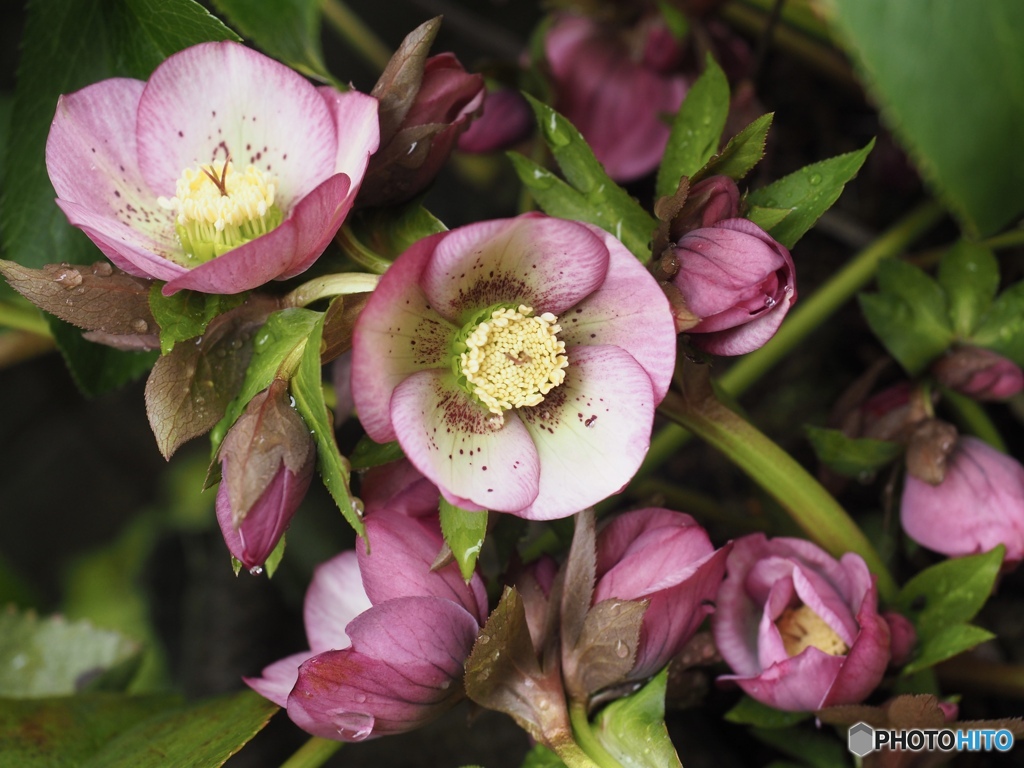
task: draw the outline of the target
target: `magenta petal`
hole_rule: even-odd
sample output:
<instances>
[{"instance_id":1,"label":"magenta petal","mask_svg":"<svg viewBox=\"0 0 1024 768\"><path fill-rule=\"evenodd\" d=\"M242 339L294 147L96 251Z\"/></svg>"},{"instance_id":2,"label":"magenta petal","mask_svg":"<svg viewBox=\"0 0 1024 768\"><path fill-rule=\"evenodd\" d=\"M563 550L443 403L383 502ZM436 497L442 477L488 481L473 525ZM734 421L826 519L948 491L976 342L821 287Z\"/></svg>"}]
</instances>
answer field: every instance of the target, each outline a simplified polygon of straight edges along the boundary
<instances>
[{"instance_id":1,"label":"magenta petal","mask_svg":"<svg viewBox=\"0 0 1024 768\"><path fill-rule=\"evenodd\" d=\"M653 384L656 402L660 403L668 389L675 366L676 329L668 301L661 288L639 261L613 236L591 225L583 225L601 238L609 251L609 263L606 278L599 288L560 318L562 329L561 337L567 346L584 345L615 345L629 352L646 371Z\"/></svg>"},{"instance_id":2,"label":"magenta petal","mask_svg":"<svg viewBox=\"0 0 1024 768\"><path fill-rule=\"evenodd\" d=\"M862 608L856 618L861 631L845 658L845 662L820 707L857 703L865 699L880 683L890 660L890 629L884 618L878 615L876 587L872 584L871 590L864 600Z\"/></svg>"},{"instance_id":3,"label":"magenta petal","mask_svg":"<svg viewBox=\"0 0 1024 768\"><path fill-rule=\"evenodd\" d=\"M835 678L843 664L845 657L829 655L811 646L797 656L772 666L756 677L740 678L733 676L722 676L719 680L734 680L748 695L772 707L786 711L814 711L822 707L831 682Z\"/></svg>"},{"instance_id":4,"label":"magenta petal","mask_svg":"<svg viewBox=\"0 0 1024 768\"><path fill-rule=\"evenodd\" d=\"M288 714L295 723L314 735L337 740L355 741L412 730L430 721L455 704L460 695L464 660L469 654L479 628L475 620L462 607L438 598L401 598L374 607L353 621L347 629L354 642L350 649L327 652L313 657L300 667L298 682L288 700Z\"/></svg>"},{"instance_id":5,"label":"magenta petal","mask_svg":"<svg viewBox=\"0 0 1024 768\"><path fill-rule=\"evenodd\" d=\"M450 492L493 511L519 512L537 497L539 466L536 449L530 435L516 416L508 412L502 427L495 429L488 412L457 386L450 371L421 371L406 378L395 390L391 400L391 417L398 440L410 461L443 492Z\"/></svg>"},{"instance_id":6,"label":"magenta petal","mask_svg":"<svg viewBox=\"0 0 1024 768\"><path fill-rule=\"evenodd\" d=\"M432 571L432 566L444 543L435 517L434 521L411 519L394 511L380 510L366 518L366 528L369 550L364 546L358 546L356 552L362 577L362 584L371 602L376 605L399 598L416 596L441 598L460 605L482 623L487 614L486 594L481 577L475 573L468 585L463 579L454 563Z\"/></svg>"},{"instance_id":7,"label":"magenta petal","mask_svg":"<svg viewBox=\"0 0 1024 768\"><path fill-rule=\"evenodd\" d=\"M434 309L457 325L466 322L466 313L504 302L530 305L537 314L548 312L558 315L580 301L599 287L605 278L609 260L608 248L589 228L576 222L530 214L514 219L471 224L445 234L437 246L423 273L421 284Z\"/></svg>"},{"instance_id":8,"label":"magenta petal","mask_svg":"<svg viewBox=\"0 0 1024 768\"><path fill-rule=\"evenodd\" d=\"M366 514L371 515L375 510L385 509L402 513L410 517L419 517L437 514L440 495L438 489L428 480L407 460L399 460L367 470L362 479L360 494L365 506Z\"/></svg>"},{"instance_id":9,"label":"magenta petal","mask_svg":"<svg viewBox=\"0 0 1024 768\"><path fill-rule=\"evenodd\" d=\"M574 347L567 350L569 362L564 383L550 392L540 405L517 410L535 444L540 463L539 493L534 501L515 513L528 519L543 520L565 517L589 506L620 490L634 475L648 449L654 414L654 398L651 382L644 370L626 351L614 346Z\"/></svg>"},{"instance_id":10,"label":"magenta petal","mask_svg":"<svg viewBox=\"0 0 1024 768\"><path fill-rule=\"evenodd\" d=\"M696 347L712 354L731 356L746 354L760 348L774 336L795 300L795 292L787 295L770 310L760 315L753 321L725 330L691 335L690 341Z\"/></svg>"},{"instance_id":11,"label":"magenta petal","mask_svg":"<svg viewBox=\"0 0 1024 768\"><path fill-rule=\"evenodd\" d=\"M364 589L357 556L354 551L349 550L338 555L317 567L304 601L304 621L307 637L313 653L348 647L351 643L344 629L354 618L370 608L371 603Z\"/></svg>"},{"instance_id":12,"label":"magenta petal","mask_svg":"<svg viewBox=\"0 0 1024 768\"><path fill-rule=\"evenodd\" d=\"M314 654L310 651L304 651L281 659L269 665L263 669L260 677L246 677L242 679L251 688L264 697L281 707L286 707L288 698L298 678L299 667Z\"/></svg>"}]
</instances>

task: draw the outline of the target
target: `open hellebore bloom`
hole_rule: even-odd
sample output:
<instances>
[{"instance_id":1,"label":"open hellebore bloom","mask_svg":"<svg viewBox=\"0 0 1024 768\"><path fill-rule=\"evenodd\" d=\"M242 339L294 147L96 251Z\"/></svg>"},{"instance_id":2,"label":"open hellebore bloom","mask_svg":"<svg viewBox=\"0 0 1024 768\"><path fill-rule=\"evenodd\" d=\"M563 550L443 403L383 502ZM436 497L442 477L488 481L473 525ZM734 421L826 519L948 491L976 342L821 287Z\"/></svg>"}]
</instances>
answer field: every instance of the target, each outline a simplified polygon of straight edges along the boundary
<instances>
[{"instance_id":1,"label":"open hellebore bloom","mask_svg":"<svg viewBox=\"0 0 1024 768\"><path fill-rule=\"evenodd\" d=\"M946 458L945 475L938 484L931 484L907 472L901 503L901 523L907 534L924 547L954 557L986 552L1001 544L1007 546L1003 569L1015 567L1024 556L1024 465L975 437L960 437L950 455Z\"/></svg>"},{"instance_id":2,"label":"open hellebore bloom","mask_svg":"<svg viewBox=\"0 0 1024 768\"><path fill-rule=\"evenodd\" d=\"M425 238L403 253L385 273L357 322L353 342L353 393L360 419L370 437L379 442L398 440L411 462L454 504L464 508L510 512L534 520L567 516L616 492L633 476L648 448L655 406L665 395L674 365L674 321L660 286L623 245L602 230L580 223L531 214L512 219L483 222Z\"/></svg>"},{"instance_id":3,"label":"open hellebore bloom","mask_svg":"<svg viewBox=\"0 0 1024 768\"><path fill-rule=\"evenodd\" d=\"M357 539L356 552L347 551L318 567L306 598L304 615L310 650L281 660L264 669L261 677L245 680L255 691L287 709L290 718L309 733L334 740L356 741L413 730L442 714L461 698L463 667L487 611L484 585L478 574L466 585L453 563L432 572L431 565L442 544L436 517L431 521L413 519L392 510L377 510L367 516L367 534L372 542L372 554L367 554L365 542Z\"/></svg>"},{"instance_id":4,"label":"open hellebore bloom","mask_svg":"<svg viewBox=\"0 0 1024 768\"><path fill-rule=\"evenodd\" d=\"M307 425L291 405L286 382L276 378L269 388L252 399L244 412L224 437L219 454L222 470L222 478L216 501L217 519L231 554L247 568L258 573L284 533L310 485L315 464L316 450Z\"/></svg>"},{"instance_id":5,"label":"open hellebore bloom","mask_svg":"<svg viewBox=\"0 0 1024 768\"><path fill-rule=\"evenodd\" d=\"M627 32L579 15L559 15L550 28L544 42L555 94L555 107L580 130L611 178L620 182L632 181L654 170L661 161L670 133L669 123L663 118L677 111L688 90L687 78L674 71L681 56L681 49L659 17L649 17Z\"/></svg>"},{"instance_id":6,"label":"open hellebore bloom","mask_svg":"<svg viewBox=\"0 0 1024 768\"><path fill-rule=\"evenodd\" d=\"M595 604L614 598L649 602L643 618L636 660L628 679L637 682L651 677L667 664L693 635L706 616L714 610L714 601L723 577L730 545L716 551L705 531L689 515L661 508L649 508L626 513L616 518L599 533L597 540L597 578L593 600Z\"/></svg>"},{"instance_id":7,"label":"open hellebore bloom","mask_svg":"<svg viewBox=\"0 0 1024 768\"><path fill-rule=\"evenodd\" d=\"M292 70L240 44L221 42L199 44L171 56L154 71L148 82L122 78L109 79L60 98L47 143L46 164L61 207L72 224L82 229L115 265L133 275L167 281L166 295L185 288L209 293L237 293L301 273L324 251L351 207L370 156L378 144L377 102L367 95L315 87Z\"/></svg>"},{"instance_id":8,"label":"open hellebore bloom","mask_svg":"<svg viewBox=\"0 0 1024 768\"><path fill-rule=\"evenodd\" d=\"M694 346L713 354L726 355L745 354L762 346L774 335L797 296L794 265L789 251L756 225L745 219L726 219L709 227L693 230L680 239L674 249L679 268L672 282L681 293L688 311L701 320L687 331Z\"/></svg>"},{"instance_id":9,"label":"open hellebore bloom","mask_svg":"<svg viewBox=\"0 0 1024 768\"><path fill-rule=\"evenodd\" d=\"M813 711L834 705L859 703L879 685L890 659L890 628L878 613L875 581L861 557L849 552L837 561L811 542L792 538L767 539L762 533L737 539L727 561L727 576L720 589L712 624L716 645L735 674L720 677L719 681L734 681L750 696L774 708L789 711Z\"/></svg>"}]
</instances>

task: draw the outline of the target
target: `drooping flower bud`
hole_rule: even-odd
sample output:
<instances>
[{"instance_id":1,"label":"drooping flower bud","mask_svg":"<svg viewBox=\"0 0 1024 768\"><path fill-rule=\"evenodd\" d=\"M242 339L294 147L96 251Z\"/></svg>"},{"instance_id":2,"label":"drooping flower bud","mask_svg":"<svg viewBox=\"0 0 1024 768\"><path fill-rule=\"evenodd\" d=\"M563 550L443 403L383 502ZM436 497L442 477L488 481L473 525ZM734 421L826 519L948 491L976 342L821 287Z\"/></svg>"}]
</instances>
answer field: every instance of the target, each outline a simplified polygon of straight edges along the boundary
<instances>
[{"instance_id":1,"label":"drooping flower bud","mask_svg":"<svg viewBox=\"0 0 1024 768\"><path fill-rule=\"evenodd\" d=\"M258 572L282 536L311 482L316 456L314 444L306 424L290 404L287 381L275 379L272 385L252 399L244 412L227 433L220 447L222 478L216 501L217 518L229 550L247 568Z\"/></svg>"},{"instance_id":2,"label":"drooping flower bud","mask_svg":"<svg viewBox=\"0 0 1024 768\"><path fill-rule=\"evenodd\" d=\"M965 345L952 350L932 364L932 372L941 384L970 397L981 401L1004 400L1024 390L1024 372L1012 361L987 349Z\"/></svg>"},{"instance_id":3,"label":"drooping flower bud","mask_svg":"<svg viewBox=\"0 0 1024 768\"><path fill-rule=\"evenodd\" d=\"M756 225L746 219L726 219L711 226L691 231L679 240L674 249L679 268L672 282L681 294L689 312L702 319L689 330L691 343L702 350L721 355L739 355L758 349L773 336L796 298L795 269L789 251Z\"/></svg>"},{"instance_id":4,"label":"drooping flower bud","mask_svg":"<svg viewBox=\"0 0 1024 768\"><path fill-rule=\"evenodd\" d=\"M459 138L457 146L460 151L471 153L486 153L507 149L525 138L532 131L534 124L533 114L526 100L519 91L508 88L501 88L487 93L482 112Z\"/></svg>"},{"instance_id":5,"label":"drooping flower bud","mask_svg":"<svg viewBox=\"0 0 1024 768\"><path fill-rule=\"evenodd\" d=\"M973 436L959 437L947 460L944 478L935 485L907 473L901 503L901 523L908 536L929 549L953 557L964 556L989 551L1000 543L1006 546L1004 569L1015 567L1024 556L1024 465Z\"/></svg>"}]
</instances>

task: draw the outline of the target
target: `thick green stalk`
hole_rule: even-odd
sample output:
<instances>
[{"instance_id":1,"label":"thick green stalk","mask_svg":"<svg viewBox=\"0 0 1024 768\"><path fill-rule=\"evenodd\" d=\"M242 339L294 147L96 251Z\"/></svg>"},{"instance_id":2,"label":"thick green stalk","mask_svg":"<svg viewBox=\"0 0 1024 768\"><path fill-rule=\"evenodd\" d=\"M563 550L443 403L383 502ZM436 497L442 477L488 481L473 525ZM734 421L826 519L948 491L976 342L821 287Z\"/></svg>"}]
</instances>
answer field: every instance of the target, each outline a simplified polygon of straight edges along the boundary
<instances>
[{"instance_id":1,"label":"thick green stalk","mask_svg":"<svg viewBox=\"0 0 1024 768\"><path fill-rule=\"evenodd\" d=\"M6 328L25 331L49 338L53 337L48 324L37 308L27 304L23 305L0 300L0 328Z\"/></svg>"},{"instance_id":2,"label":"thick green stalk","mask_svg":"<svg viewBox=\"0 0 1024 768\"><path fill-rule=\"evenodd\" d=\"M369 63L381 71L387 66L391 56L391 50L380 39L372 29L368 26L341 0L322 0L322 10L326 19L344 40Z\"/></svg>"},{"instance_id":3,"label":"thick green stalk","mask_svg":"<svg viewBox=\"0 0 1024 768\"><path fill-rule=\"evenodd\" d=\"M280 768L319 768L336 752L341 748L342 742L335 741L313 736L283 764Z\"/></svg>"},{"instance_id":4,"label":"thick green stalk","mask_svg":"<svg viewBox=\"0 0 1024 768\"><path fill-rule=\"evenodd\" d=\"M884 259L894 257L906 249L910 243L937 223L944 211L937 203L927 202L916 208L865 249L853 257L849 263L807 299L799 302L771 340L760 349L741 358L717 380L723 390L737 398L800 344L874 277L879 263ZM678 425L667 425L653 437L650 449L636 479L647 477L685 444L689 438L687 431Z\"/></svg>"},{"instance_id":5,"label":"thick green stalk","mask_svg":"<svg viewBox=\"0 0 1024 768\"><path fill-rule=\"evenodd\" d=\"M321 299L342 295L348 295L358 293L371 292L375 289L380 278L377 274L351 272L324 275L313 279L299 286L284 297L283 304L287 307L305 307Z\"/></svg>"},{"instance_id":6,"label":"thick green stalk","mask_svg":"<svg viewBox=\"0 0 1024 768\"><path fill-rule=\"evenodd\" d=\"M570 707L570 718L573 728L573 733L577 743L587 755L594 764L600 768L623 768L618 760L607 751L594 734L588 718L585 704L581 702L573 702Z\"/></svg>"}]
</instances>

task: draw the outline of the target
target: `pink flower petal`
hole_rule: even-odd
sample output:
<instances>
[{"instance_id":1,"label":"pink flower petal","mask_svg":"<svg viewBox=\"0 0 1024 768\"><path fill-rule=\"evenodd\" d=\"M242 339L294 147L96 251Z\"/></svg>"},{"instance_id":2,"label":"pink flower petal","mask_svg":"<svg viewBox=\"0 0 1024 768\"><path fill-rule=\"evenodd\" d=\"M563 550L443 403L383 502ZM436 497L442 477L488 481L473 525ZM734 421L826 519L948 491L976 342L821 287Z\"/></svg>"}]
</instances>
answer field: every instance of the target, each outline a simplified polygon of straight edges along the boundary
<instances>
[{"instance_id":1,"label":"pink flower petal","mask_svg":"<svg viewBox=\"0 0 1024 768\"><path fill-rule=\"evenodd\" d=\"M263 669L260 677L244 677L243 681L258 693L281 707L286 707L288 698L298 678L299 667L308 659L315 654L308 650L281 659L269 665Z\"/></svg>"},{"instance_id":2,"label":"pink flower petal","mask_svg":"<svg viewBox=\"0 0 1024 768\"><path fill-rule=\"evenodd\" d=\"M695 334L690 337L691 344L709 353L724 356L733 356L746 354L762 347L774 336L796 298L795 292L790 292L771 309L750 322L726 330Z\"/></svg>"},{"instance_id":3,"label":"pink flower petal","mask_svg":"<svg viewBox=\"0 0 1024 768\"><path fill-rule=\"evenodd\" d=\"M843 656L832 656L814 647L809 647L800 654L770 667L756 677L742 678L730 675L719 677L720 681L733 680L750 696L775 708L787 711L815 711L823 706L830 682L836 677L845 660Z\"/></svg>"},{"instance_id":4,"label":"pink flower petal","mask_svg":"<svg viewBox=\"0 0 1024 768\"><path fill-rule=\"evenodd\" d=\"M833 586L812 571L798 566L793 570L793 582L796 592L802 603L812 610L840 637L847 647L852 646L858 631L856 622L848 604Z\"/></svg>"},{"instance_id":5,"label":"pink flower petal","mask_svg":"<svg viewBox=\"0 0 1024 768\"><path fill-rule=\"evenodd\" d=\"M371 603L365 592L355 551L348 550L317 567L305 597L304 608L304 621L307 637L313 653L348 647L351 643L344 629L354 618L370 608Z\"/></svg>"},{"instance_id":6,"label":"pink flower petal","mask_svg":"<svg viewBox=\"0 0 1024 768\"><path fill-rule=\"evenodd\" d=\"M533 441L515 414L507 413L503 426L495 430L489 413L456 384L450 371L434 370L413 373L396 388L391 399L391 415L395 433L409 460L444 493L468 499L490 510L517 512L532 503L537 496L540 467Z\"/></svg>"},{"instance_id":7,"label":"pink flower petal","mask_svg":"<svg viewBox=\"0 0 1024 768\"><path fill-rule=\"evenodd\" d=\"M367 515L371 515L375 510L382 509L400 512L410 517L418 517L437 514L440 496L438 489L428 480L407 460L400 460L369 469L363 476L360 491Z\"/></svg>"},{"instance_id":8,"label":"pink flower petal","mask_svg":"<svg viewBox=\"0 0 1024 768\"><path fill-rule=\"evenodd\" d=\"M566 351L569 362L564 382L548 394L539 406L517 410L535 444L540 463L539 493L534 501L515 513L528 519L543 520L565 517L589 506L620 490L634 475L648 449L654 413L654 398L651 382L644 370L629 353L615 346L573 347Z\"/></svg>"},{"instance_id":9,"label":"pink flower petal","mask_svg":"<svg viewBox=\"0 0 1024 768\"><path fill-rule=\"evenodd\" d=\"M317 89L327 105L339 139L334 169L349 176L352 181L350 194L354 197L362 181L370 156L379 148L378 100L370 96L354 91L341 92L331 86L324 86Z\"/></svg>"},{"instance_id":10,"label":"pink flower petal","mask_svg":"<svg viewBox=\"0 0 1024 768\"><path fill-rule=\"evenodd\" d=\"M652 276L620 241L597 227L583 224L602 239L609 251L609 264L605 281L597 290L559 318L566 346L611 344L628 351L647 372L654 387L655 401L660 403L668 389L674 371L676 330L667 298Z\"/></svg>"},{"instance_id":11,"label":"pink flower petal","mask_svg":"<svg viewBox=\"0 0 1024 768\"><path fill-rule=\"evenodd\" d=\"M820 707L862 702L880 683L890 660L890 628L884 618L878 615L876 587L873 583L856 618L861 632L845 658L845 662Z\"/></svg>"},{"instance_id":12,"label":"pink flower petal","mask_svg":"<svg viewBox=\"0 0 1024 768\"><path fill-rule=\"evenodd\" d=\"M447 233L439 242L423 273L421 284L434 309L457 325L468 321L467 313L501 302L530 305L537 314L548 312L558 315L580 301L600 286L607 272L609 259L608 247L586 227L576 222L528 214L515 219L484 222L468 225Z\"/></svg>"},{"instance_id":13,"label":"pink flower petal","mask_svg":"<svg viewBox=\"0 0 1024 768\"><path fill-rule=\"evenodd\" d=\"M183 170L229 157L241 170L251 164L277 178L279 204L284 211L337 171L338 141L331 112L318 90L296 72L244 46L227 41L195 45L169 57L152 73L139 102L137 130L140 169L156 194L170 197Z\"/></svg>"},{"instance_id":14,"label":"pink flower petal","mask_svg":"<svg viewBox=\"0 0 1024 768\"><path fill-rule=\"evenodd\" d=\"M449 343L457 329L434 311L418 284L421 274L441 234L420 240L397 259L382 277L357 321L353 334L352 379L359 384L351 389L360 421L370 437L377 442L388 442L397 438L391 421L390 405L394 389L411 373L433 368L447 368L450 363Z\"/></svg>"}]
</instances>

